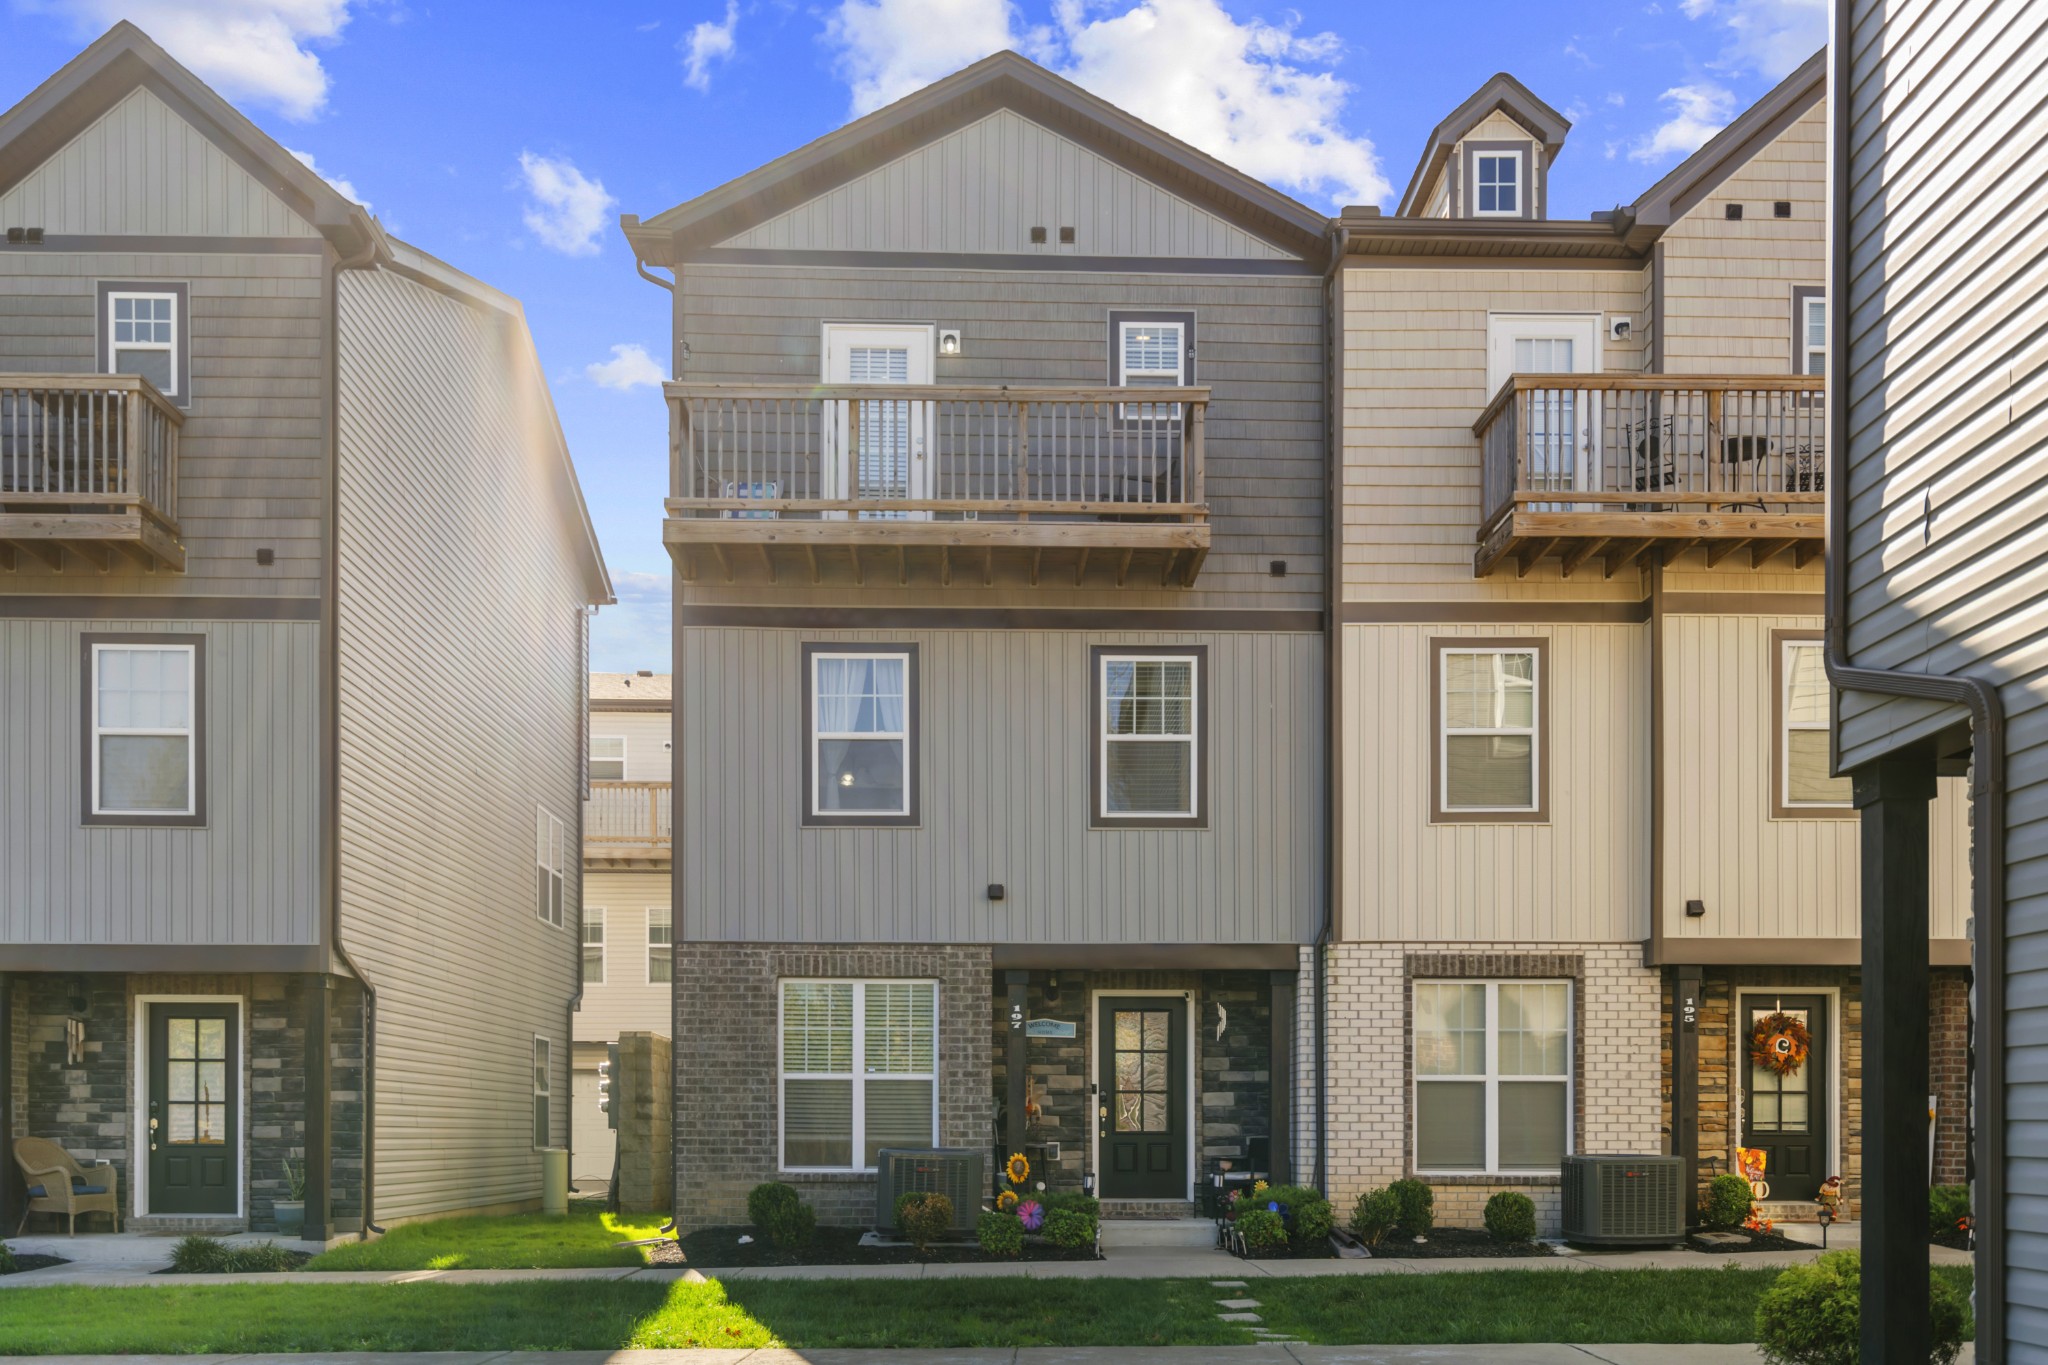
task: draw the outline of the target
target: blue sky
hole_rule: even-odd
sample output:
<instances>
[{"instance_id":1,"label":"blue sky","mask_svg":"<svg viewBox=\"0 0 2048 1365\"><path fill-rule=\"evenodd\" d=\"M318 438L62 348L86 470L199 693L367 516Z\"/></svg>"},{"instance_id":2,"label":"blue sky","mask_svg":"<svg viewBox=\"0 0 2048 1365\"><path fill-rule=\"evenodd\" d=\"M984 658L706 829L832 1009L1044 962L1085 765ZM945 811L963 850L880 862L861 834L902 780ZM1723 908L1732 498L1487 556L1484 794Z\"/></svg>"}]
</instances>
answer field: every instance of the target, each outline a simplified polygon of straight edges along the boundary
<instances>
[{"instance_id":1,"label":"blue sky","mask_svg":"<svg viewBox=\"0 0 2048 1365\"><path fill-rule=\"evenodd\" d=\"M614 220L620 211L649 216L740 174L999 47L1017 47L1106 97L1318 208L1373 201L1391 209L1431 126L1496 70L1510 70L1575 124L1551 179L1552 216L1576 217L1629 200L1822 44L1824 0L1560 0L1556 3L1200 0L596 0L574 5L513 0L0 0L0 107L11 105L117 18L130 18L398 234L523 299L622 602L597 621L595 668L668 668L667 561L659 540L666 428L654 366L665 354L665 294L638 278Z\"/></svg>"}]
</instances>

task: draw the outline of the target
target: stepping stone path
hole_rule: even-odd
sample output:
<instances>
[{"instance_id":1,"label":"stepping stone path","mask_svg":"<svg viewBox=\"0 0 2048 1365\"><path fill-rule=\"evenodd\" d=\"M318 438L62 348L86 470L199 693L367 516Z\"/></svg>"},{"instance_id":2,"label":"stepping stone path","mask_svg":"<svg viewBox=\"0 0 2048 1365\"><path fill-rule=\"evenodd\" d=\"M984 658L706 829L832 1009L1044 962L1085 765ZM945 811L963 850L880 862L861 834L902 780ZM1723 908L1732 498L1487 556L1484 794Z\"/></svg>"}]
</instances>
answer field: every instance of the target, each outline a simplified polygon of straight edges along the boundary
<instances>
[{"instance_id":1,"label":"stepping stone path","mask_svg":"<svg viewBox=\"0 0 2048 1365\"><path fill-rule=\"evenodd\" d=\"M1258 1324L1264 1321L1254 1310L1262 1306L1260 1301L1248 1296L1216 1299L1221 1310L1218 1315L1220 1321L1245 1324ZM1252 1333L1262 1342L1287 1342L1299 1339L1262 1326L1252 1326ZM1241 1280L1219 1280L1209 1282L1212 1288L1242 1290L1248 1286Z\"/></svg>"}]
</instances>

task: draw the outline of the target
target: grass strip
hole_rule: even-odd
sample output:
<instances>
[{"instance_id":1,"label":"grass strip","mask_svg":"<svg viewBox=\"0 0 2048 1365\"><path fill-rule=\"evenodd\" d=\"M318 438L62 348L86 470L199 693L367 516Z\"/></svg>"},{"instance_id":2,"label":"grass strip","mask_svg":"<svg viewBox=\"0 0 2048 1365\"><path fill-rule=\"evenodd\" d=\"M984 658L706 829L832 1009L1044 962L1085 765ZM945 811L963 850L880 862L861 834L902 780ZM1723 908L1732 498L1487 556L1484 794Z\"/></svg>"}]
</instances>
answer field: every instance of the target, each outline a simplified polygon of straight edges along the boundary
<instances>
[{"instance_id":1,"label":"grass strip","mask_svg":"<svg viewBox=\"0 0 2048 1365\"><path fill-rule=\"evenodd\" d=\"M345 1244L316 1256L303 1269L308 1272L382 1270L567 1268L639 1266L647 1262L640 1248L616 1246L617 1242L654 1237L667 1218L662 1214L614 1215L587 1206L556 1217L537 1214L442 1219L400 1226L374 1241Z\"/></svg>"}]
</instances>

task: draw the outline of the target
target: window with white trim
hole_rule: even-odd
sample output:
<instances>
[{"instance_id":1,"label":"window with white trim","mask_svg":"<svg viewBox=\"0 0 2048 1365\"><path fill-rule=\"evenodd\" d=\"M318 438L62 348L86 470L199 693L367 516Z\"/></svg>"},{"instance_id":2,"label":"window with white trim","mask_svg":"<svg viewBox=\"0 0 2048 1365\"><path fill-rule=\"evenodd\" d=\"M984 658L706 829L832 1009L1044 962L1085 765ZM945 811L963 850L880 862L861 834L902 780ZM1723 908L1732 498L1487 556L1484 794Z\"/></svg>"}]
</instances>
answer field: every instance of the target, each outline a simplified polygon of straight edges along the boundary
<instances>
[{"instance_id":1,"label":"window with white trim","mask_svg":"<svg viewBox=\"0 0 2048 1365\"><path fill-rule=\"evenodd\" d=\"M1522 155L1518 152L1475 152L1473 186L1475 198L1474 216L1521 216Z\"/></svg>"},{"instance_id":2,"label":"window with white trim","mask_svg":"<svg viewBox=\"0 0 2048 1365\"><path fill-rule=\"evenodd\" d=\"M672 983L673 959L672 912L670 907L648 907L646 921L646 980L649 985L668 985Z\"/></svg>"},{"instance_id":3,"label":"window with white trim","mask_svg":"<svg viewBox=\"0 0 2048 1365\"><path fill-rule=\"evenodd\" d=\"M535 907L538 918L557 927L564 925L563 906L566 869L563 822L537 806L535 827L536 893Z\"/></svg>"},{"instance_id":4,"label":"window with white trim","mask_svg":"<svg viewBox=\"0 0 2048 1365\"><path fill-rule=\"evenodd\" d=\"M198 770L195 721L197 706L197 644L92 643L90 690L92 740L90 754L91 815L155 818L196 815L198 808Z\"/></svg>"},{"instance_id":5,"label":"window with white trim","mask_svg":"<svg viewBox=\"0 0 2048 1365\"><path fill-rule=\"evenodd\" d=\"M1539 809L1539 655L1535 649L1445 646L1439 651L1439 809L1447 814L1532 812Z\"/></svg>"},{"instance_id":6,"label":"window with white trim","mask_svg":"<svg viewBox=\"0 0 2048 1365\"><path fill-rule=\"evenodd\" d=\"M907 817L912 813L911 728L911 657L909 653L819 650L809 652L811 789L808 813L815 817Z\"/></svg>"},{"instance_id":7,"label":"window with white trim","mask_svg":"<svg viewBox=\"0 0 2048 1365\"><path fill-rule=\"evenodd\" d=\"M1112 386L1172 388L1193 385L1193 314L1112 314ZM1124 421L1177 421L1181 416L1180 404L1123 404L1117 414Z\"/></svg>"},{"instance_id":8,"label":"window with white trim","mask_svg":"<svg viewBox=\"0 0 2048 1365\"><path fill-rule=\"evenodd\" d=\"M1098 727L1098 816L1104 821L1197 817L1200 785L1198 736L1200 660L1196 654L1122 654L1106 651L1097 654L1099 704Z\"/></svg>"},{"instance_id":9,"label":"window with white trim","mask_svg":"<svg viewBox=\"0 0 2048 1365\"><path fill-rule=\"evenodd\" d=\"M1827 320L1826 299L1824 294L1800 294L1798 298L1799 316L1801 373L1811 376L1822 376L1826 374L1827 352Z\"/></svg>"},{"instance_id":10,"label":"window with white trim","mask_svg":"<svg viewBox=\"0 0 2048 1365\"><path fill-rule=\"evenodd\" d=\"M780 1168L798 1171L872 1170L883 1147L932 1147L937 1139L936 1037L938 984L928 981L783 980L780 992Z\"/></svg>"},{"instance_id":11,"label":"window with white trim","mask_svg":"<svg viewBox=\"0 0 2048 1365\"><path fill-rule=\"evenodd\" d=\"M1414 1168L1423 1174L1556 1173L1572 1147L1571 983L1563 980L1433 981L1413 982Z\"/></svg>"},{"instance_id":12,"label":"window with white trim","mask_svg":"<svg viewBox=\"0 0 2048 1365\"><path fill-rule=\"evenodd\" d=\"M117 291L107 293L107 328L109 369L113 372L142 376L167 397L181 396L183 376L179 372L178 328L183 325L176 292Z\"/></svg>"},{"instance_id":13,"label":"window with white trim","mask_svg":"<svg viewBox=\"0 0 2048 1365\"><path fill-rule=\"evenodd\" d=\"M544 1148L551 1146L552 1129L551 1118L551 1041L545 1037L536 1034L533 1038L533 1147Z\"/></svg>"},{"instance_id":14,"label":"window with white trim","mask_svg":"<svg viewBox=\"0 0 2048 1365\"><path fill-rule=\"evenodd\" d=\"M626 776L626 739L622 736L593 735L590 740L589 775L591 781L624 781Z\"/></svg>"},{"instance_id":15,"label":"window with white trim","mask_svg":"<svg viewBox=\"0 0 2048 1365\"><path fill-rule=\"evenodd\" d=\"M602 985L606 978L606 944L607 920L605 908L585 907L582 913L581 935L582 939L582 982L587 985Z\"/></svg>"},{"instance_id":16,"label":"window with white trim","mask_svg":"<svg viewBox=\"0 0 2048 1365\"><path fill-rule=\"evenodd\" d=\"M1783 640L1782 674L1784 693L1780 700L1781 729L1780 802L1787 809L1841 809L1852 805L1852 779L1831 775L1832 690L1825 673L1820 641Z\"/></svg>"}]
</instances>

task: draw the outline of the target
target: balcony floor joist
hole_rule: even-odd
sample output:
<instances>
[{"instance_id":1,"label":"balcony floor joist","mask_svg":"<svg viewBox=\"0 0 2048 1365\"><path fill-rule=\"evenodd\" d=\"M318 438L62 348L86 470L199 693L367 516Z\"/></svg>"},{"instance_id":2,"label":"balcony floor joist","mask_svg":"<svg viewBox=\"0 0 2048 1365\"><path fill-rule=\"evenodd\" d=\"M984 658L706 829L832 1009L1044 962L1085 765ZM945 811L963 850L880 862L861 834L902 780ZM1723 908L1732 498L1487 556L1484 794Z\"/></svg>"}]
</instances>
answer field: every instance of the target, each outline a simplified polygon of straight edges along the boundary
<instances>
[{"instance_id":1,"label":"balcony floor joist","mask_svg":"<svg viewBox=\"0 0 2048 1365\"><path fill-rule=\"evenodd\" d=\"M153 573L158 567L181 573L186 567L185 549L175 532L144 509L102 512L0 512L0 564L0 568L17 569L22 556L41 561L56 572L63 572L68 558L78 559L95 571L106 572L125 562Z\"/></svg>"},{"instance_id":2,"label":"balcony floor joist","mask_svg":"<svg viewBox=\"0 0 2048 1365\"><path fill-rule=\"evenodd\" d=\"M988 587L1006 585L1192 586L1207 557L1212 533L1207 523L1004 523L880 521L764 521L671 519L665 523L664 539L683 581L755 582L820 585L830 583Z\"/></svg>"},{"instance_id":3,"label":"balcony floor joist","mask_svg":"<svg viewBox=\"0 0 2048 1365\"><path fill-rule=\"evenodd\" d=\"M1794 512L1640 512L1601 508L1574 512L1534 512L1517 509L1499 518L1485 533L1474 557L1475 577L1485 578L1508 567L1525 577L1541 559L1557 556L1568 576L1599 555L1607 577L1640 558L1661 552L1671 556L1704 545L1715 562L1747 549L1750 566L1756 568L1787 551L1802 565L1821 547L1824 520L1819 510Z\"/></svg>"}]
</instances>

